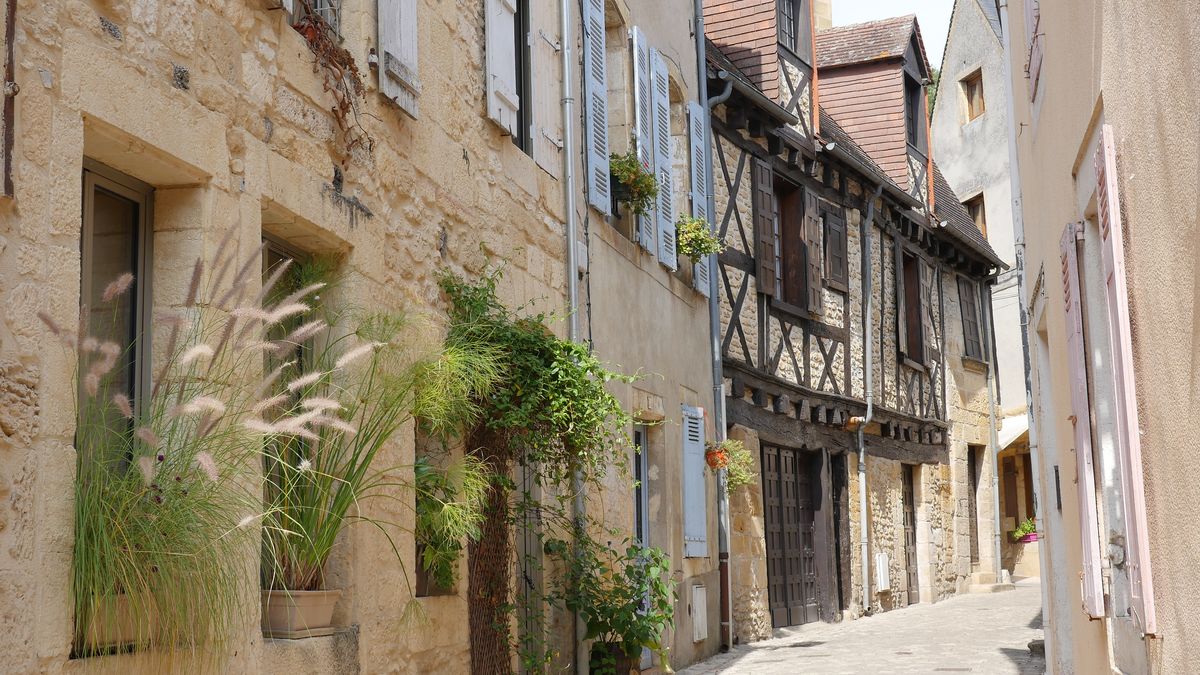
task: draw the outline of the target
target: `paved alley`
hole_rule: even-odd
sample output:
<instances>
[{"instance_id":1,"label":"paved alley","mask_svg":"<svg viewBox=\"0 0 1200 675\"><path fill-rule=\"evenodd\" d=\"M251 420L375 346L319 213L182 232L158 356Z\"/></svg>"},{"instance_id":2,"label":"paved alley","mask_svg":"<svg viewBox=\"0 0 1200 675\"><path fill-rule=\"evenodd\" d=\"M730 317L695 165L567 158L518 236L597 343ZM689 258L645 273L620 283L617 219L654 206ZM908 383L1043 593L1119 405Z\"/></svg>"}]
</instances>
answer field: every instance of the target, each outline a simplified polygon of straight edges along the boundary
<instances>
[{"instance_id":1,"label":"paved alley","mask_svg":"<svg viewBox=\"0 0 1200 675\"><path fill-rule=\"evenodd\" d=\"M783 637L742 646L680 672L689 675L708 675L718 673L789 674L973 673L990 675L1037 674L1044 672L1044 658L1031 656L1027 646L1030 640L1043 637L1039 585L1035 578L1019 582L1015 591L992 594L964 594L933 604L925 604L839 624L816 623L778 632Z\"/></svg>"}]
</instances>

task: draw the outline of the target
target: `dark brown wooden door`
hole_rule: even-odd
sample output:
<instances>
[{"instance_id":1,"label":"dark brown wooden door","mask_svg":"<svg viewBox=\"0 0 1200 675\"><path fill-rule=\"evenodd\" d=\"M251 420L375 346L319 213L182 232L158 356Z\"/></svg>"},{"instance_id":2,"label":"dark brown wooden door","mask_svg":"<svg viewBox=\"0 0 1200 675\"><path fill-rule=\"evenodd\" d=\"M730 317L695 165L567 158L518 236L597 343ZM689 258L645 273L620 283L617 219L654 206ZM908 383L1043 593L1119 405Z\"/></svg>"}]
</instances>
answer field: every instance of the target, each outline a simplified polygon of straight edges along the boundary
<instances>
[{"instance_id":1,"label":"dark brown wooden door","mask_svg":"<svg viewBox=\"0 0 1200 675\"><path fill-rule=\"evenodd\" d=\"M820 620L817 585L818 578L815 545L814 481L820 480L814 474L812 458L802 451L763 445L762 458L767 554L769 605L774 626L789 626Z\"/></svg>"},{"instance_id":2,"label":"dark brown wooden door","mask_svg":"<svg viewBox=\"0 0 1200 675\"><path fill-rule=\"evenodd\" d=\"M980 474L979 457L982 451L979 446L969 445L967 454L969 486L968 499L970 558L971 563L976 564L980 562L980 555L978 525L978 494Z\"/></svg>"},{"instance_id":3,"label":"dark brown wooden door","mask_svg":"<svg viewBox=\"0 0 1200 675\"><path fill-rule=\"evenodd\" d=\"M914 474L918 467L904 466L903 474L904 540L908 587L908 604L919 603L918 573L916 537Z\"/></svg>"}]
</instances>

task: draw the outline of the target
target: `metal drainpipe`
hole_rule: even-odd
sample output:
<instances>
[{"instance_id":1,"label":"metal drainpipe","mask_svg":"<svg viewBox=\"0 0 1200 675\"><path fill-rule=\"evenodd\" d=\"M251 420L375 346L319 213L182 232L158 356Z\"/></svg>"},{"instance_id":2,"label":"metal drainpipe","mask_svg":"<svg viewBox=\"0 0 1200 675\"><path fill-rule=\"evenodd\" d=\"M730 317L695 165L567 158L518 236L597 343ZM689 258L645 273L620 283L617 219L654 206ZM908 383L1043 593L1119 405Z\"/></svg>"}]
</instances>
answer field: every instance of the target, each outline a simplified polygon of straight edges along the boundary
<instances>
[{"instance_id":1,"label":"metal drainpipe","mask_svg":"<svg viewBox=\"0 0 1200 675\"><path fill-rule=\"evenodd\" d=\"M993 470L992 482L993 486L994 534L994 552L996 563L996 583L1003 583L1001 528L999 493L999 462L998 455L1000 450L996 425L996 396L993 389L996 384L996 349L989 292L989 300L982 315L987 323L987 335L990 361L988 365L987 386L989 413L989 440Z\"/></svg>"},{"instance_id":2,"label":"metal drainpipe","mask_svg":"<svg viewBox=\"0 0 1200 675\"><path fill-rule=\"evenodd\" d=\"M726 487L727 473L723 468L718 474L718 559L720 586L720 628L721 650L726 652L733 645L732 593L730 569L730 524L728 494ZM719 288L718 282L719 266L717 254L709 257L709 318L711 362L713 382L714 430L718 442L726 438L725 407L720 339ZM721 94L708 99L705 39L702 0L694 0L698 90L698 96L711 120L712 109L731 97L733 84L730 74L725 71L718 72L718 78L725 82L725 87ZM705 123L705 141L709 151L705 153L706 199L706 211L715 222L715 203L713 183L711 125Z\"/></svg>"},{"instance_id":3,"label":"metal drainpipe","mask_svg":"<svg viewBox=\"0 0 1200 675\"><path fill-rule=\"evenodd\" d=\"M573 342L577 342L579 337L578 304L578 278L575 175L574 101L572 87L572 47L574 36L572 29L570 7L572 0L560 0L560 25L563 143L562 151L563 175L564 215L566 237L566 274L568 290L568 337ZM586 625L580 618L578 612L574 612L572 618L575 635L573 650L573 662L577 673L584 674L587 670L587 660L583 659L586 636ZM586 512L586 505L583 489L583 478L577 469L572 477L572 487L575 494L573 504L573 518L578 526L582 525ZM577 541L575 555L579 554Z\"/></svg>"},{"instance_id":4,"label":"metal drainpipe","mask_svg":"<svg viewBox=\"0 0 1200 675\"><path fill-rule=\"evenodd\" d=\"M875 213L875 203L881 196L884 186L881 182L868 203L867 212L860 224L861 256L861 273L863 292L864 395L866 402L866 411L863 417L857 419L857 438L859 502L861 525L861 562L863 615L871 614L869 543L867 487L864 428L873 420L873 320L872 247L871 234Z\"/></svg>"}]
</instances>

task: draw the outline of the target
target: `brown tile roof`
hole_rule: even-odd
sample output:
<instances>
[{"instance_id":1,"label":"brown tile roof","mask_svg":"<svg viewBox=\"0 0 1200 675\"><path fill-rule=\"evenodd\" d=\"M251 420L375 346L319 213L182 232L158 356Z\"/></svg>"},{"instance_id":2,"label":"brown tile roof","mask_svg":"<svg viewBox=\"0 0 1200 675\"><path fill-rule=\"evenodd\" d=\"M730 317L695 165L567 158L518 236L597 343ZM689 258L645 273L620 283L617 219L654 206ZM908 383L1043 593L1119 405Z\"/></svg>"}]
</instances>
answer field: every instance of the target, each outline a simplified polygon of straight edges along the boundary
<instances>
[{"instance_id":1,"label":"brown tile roof","mask_svg":"<svg viewBox=\"0 0 1200 675\"><path fill-rule=\"evenodd\" d=\"M951 187L935 161L933 165L934 177L934 190L935 216L938 221L947 223L945 229L953 236L990 262L1000 268L1007 268L1006 264L999 258L973 220L967 210Z\"/></svg>"},{"instance_id":2,"label":"brown tile roof","mask_svg":"<svg viewBox=\"0 0 1200 675\"><path fill-rule=\"evenodd\" d=\"M916 16L910 15L830 28L818 32L816 36L817 68L827 68L897 58L902 59L915 30L924 69L928 73L928 63Z\"/></svg>"}]
</instances>

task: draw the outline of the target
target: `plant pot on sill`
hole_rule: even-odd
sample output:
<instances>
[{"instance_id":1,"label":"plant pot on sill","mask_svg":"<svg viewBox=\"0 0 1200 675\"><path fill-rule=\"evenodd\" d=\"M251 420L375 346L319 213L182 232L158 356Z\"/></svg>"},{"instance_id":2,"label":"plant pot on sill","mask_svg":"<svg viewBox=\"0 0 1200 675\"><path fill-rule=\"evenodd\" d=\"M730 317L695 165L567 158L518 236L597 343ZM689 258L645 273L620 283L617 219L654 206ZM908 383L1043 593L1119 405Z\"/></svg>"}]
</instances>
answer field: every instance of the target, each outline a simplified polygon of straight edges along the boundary
<instances>
[{"instance_id":1,"label":"plant pot on sill","mask_svg":"<svg viewBox=\"0 0 1200 675\"><path fill-rule=\"evenodd\" d=\"M619 180L615 175L610 173L610 184L614 200L620 203L628 203L632 197L632 188Z\"/></svg>"},{"instance_id":2,"label":"plant pot on sill","mask_svg":"<svg viewBox=\"0 0 1200 675\"><path fill-rule=\"evenodd\" d=\"M262 630L265 637L273 638L294 639L330 635L336 630L332 625L332 616L335 605L341 594L342 590L298 591L276 590L263 590L262 595Z\"/></svg>"},{"instance_id":3,"label":"plant pot on sill","mask_svg":"<svg viewBox=\"0 0 1200 675\"><path fill-rule=\"evenodd\" d=\"M637 665L640 655L640 649L636 655L631 656L626 653L623 645L618 643L597 642L592 645L590 656L590 673L609 672L603 668L597 669L597 665L606 661L605 656L615 661L615 668L612 672L618 675L629 675L630 671Z\"/></svg>"},{"instance_id":4,"label":"plant pot on sill","mask_svg":"<svg viewBox=\"0 0 1200 675\"><path fill-rule=\"evenodd\" d=\"M84 634L82 653L89 654L105 651L114 648L138 644L149 640L151 628L154 623L152 606L146 599L139 603L134 603L129 595L121 593L101 598L91 618L90 623Z\"/></svg>"},{"instance_id":5,"label":"plant pot on sill","mask_svg":"<svg viewBox=\"0 0 1200 675\"><path fill-rule=\"evenodd\" d=\"M1038 541L1038 535L1035 531L1034 533L1030 533L1020 537L1018 541L1021 543L1032 543Z\"/></svg>"}]
</instances>

